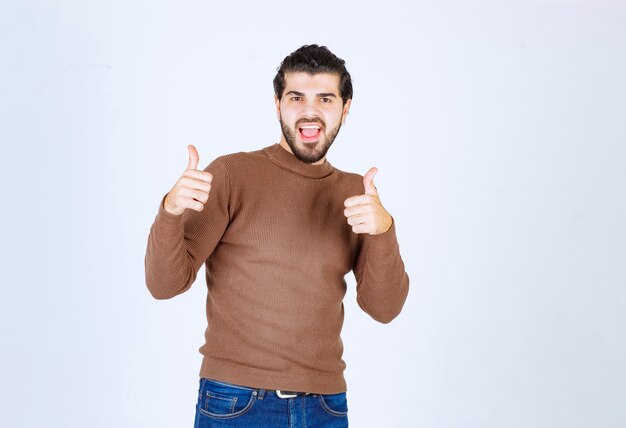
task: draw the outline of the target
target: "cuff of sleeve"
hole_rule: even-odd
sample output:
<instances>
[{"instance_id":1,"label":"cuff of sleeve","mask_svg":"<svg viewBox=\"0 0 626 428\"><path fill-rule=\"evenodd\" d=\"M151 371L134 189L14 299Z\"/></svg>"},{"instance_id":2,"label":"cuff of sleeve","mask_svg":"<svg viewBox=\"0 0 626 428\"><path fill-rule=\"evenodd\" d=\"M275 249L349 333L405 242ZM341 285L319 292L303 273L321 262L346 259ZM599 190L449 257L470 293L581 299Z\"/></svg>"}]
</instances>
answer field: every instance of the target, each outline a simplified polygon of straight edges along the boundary
<instances>
[{"instance_id":1,"label":"cuff of sleeve","mask_svg":"<svg viewBox=\"0 0 626 428\"><path fill-rule=\"evenodd\" d=\"M387 231L377 235L373 235L373 237L387 237L391 236L396 237L395 224L395 220L393 216L391 216L392 223Z\"/></svg>"},{"instance_id":2,"label":"cuff of sleeve","mask_svg":"<svg viewBox=\"0 0 626 428\"><path fill-rule=\"evenodd\" d=\"M170 225L177 228L181 226L182 220L182 215L176 215L169 212L165 210L164 205L165 198L168 197L166 193L161 200L159 207L158 213L157 217L159 221L167 225Z\"/></svg>"},{"instance_id":3,"label":"cuff of sleeve","mask_svg":"<svg viewBox=\"0 0 626 428\"><path fill-rule=\"evenodd\" d=\"M397 238L395 224L395 220L392 215L392 221L391 225L387 231L383 233L376 235L367 235L370 241L370 245L377 250L386 250L394 247L397 243Z\"/></svg>"}]
</instances>

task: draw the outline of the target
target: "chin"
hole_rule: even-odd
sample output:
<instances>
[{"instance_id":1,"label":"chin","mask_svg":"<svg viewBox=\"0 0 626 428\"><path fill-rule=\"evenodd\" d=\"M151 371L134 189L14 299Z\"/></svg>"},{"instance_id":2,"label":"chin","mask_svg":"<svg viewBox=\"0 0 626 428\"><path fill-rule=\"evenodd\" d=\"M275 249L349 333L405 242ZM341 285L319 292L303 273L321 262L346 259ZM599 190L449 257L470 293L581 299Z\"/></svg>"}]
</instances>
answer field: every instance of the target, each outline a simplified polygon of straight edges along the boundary
<instances>
[{"instance_id":1,"label":"chin","mask_svg":"<svg viewBox=\"0 0 626 428\"><path fill-rule=\"evenodd\" d=\"M321 140L316 140L318 141L306 143L301 141L299 141L300 148L301 147L302 147L310 149L317 148L319 145L320 147Z\"/></svg>"}]
</instances>

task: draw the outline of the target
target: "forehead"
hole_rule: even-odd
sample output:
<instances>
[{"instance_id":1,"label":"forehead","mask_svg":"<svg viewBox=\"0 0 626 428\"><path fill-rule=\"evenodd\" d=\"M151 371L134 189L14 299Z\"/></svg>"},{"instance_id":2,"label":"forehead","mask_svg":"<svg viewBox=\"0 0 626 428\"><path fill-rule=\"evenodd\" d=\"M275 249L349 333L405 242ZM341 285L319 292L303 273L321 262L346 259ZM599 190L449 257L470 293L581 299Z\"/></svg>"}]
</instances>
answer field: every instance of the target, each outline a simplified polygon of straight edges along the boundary
<instances>
[{"instance_id":1,"label":"forehead","mask_svg":"<svg viewBox=\"0 0 626 428\"><path fill-rule=\"evenodd\" d=\"M339 90L340 76L335 73L321 73L311 74L304 72L289 72L285 74L285 87L284 92L293 91L303 92L328 93L334 93L339 95Z\"/></svg>"}]
</instances>

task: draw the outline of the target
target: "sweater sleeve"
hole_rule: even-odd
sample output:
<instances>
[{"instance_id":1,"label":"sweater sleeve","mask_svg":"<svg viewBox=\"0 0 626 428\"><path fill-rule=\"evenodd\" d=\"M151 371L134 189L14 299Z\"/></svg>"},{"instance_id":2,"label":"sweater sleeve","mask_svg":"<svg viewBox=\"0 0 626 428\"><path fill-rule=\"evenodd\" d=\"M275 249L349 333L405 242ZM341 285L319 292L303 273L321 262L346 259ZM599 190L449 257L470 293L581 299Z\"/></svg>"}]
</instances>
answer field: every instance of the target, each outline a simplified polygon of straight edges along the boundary
<instances>
[{"instance_id":1,"label":"sweater sleeve","mask_svg":"<svg viewBox=\"0 0 626 428\"><path fill-rule=\"evenodd\" d=\"M188 290L195 280L198 270L211 254L219 242L229 223L229 201L230 187L228 173L223 163L217 158L204 169L213 175L209 197L202 211L187 209L180 215L171 214L164 209L165 195L161 200L157 214L149 233L145 258L145 272L146 284L153 297L157 299L169 299Z\"/></svg>"},{"instance_id":2,"label":"sweater sleeve","mask_svg":"<svg viewBox=\"0 0 626 428\"><path fill-rule=\"evenodd\" d=\"M359 234L358 247L353 269L356 281L357 302L361 308L374 319L382 323L390 323L400 312L408 295L409 283L409 278L399 251L399 245L397 241L395 226L395 221L392 216L392 224L389 230L379 235Z\"/></svg>"}]
</instances>

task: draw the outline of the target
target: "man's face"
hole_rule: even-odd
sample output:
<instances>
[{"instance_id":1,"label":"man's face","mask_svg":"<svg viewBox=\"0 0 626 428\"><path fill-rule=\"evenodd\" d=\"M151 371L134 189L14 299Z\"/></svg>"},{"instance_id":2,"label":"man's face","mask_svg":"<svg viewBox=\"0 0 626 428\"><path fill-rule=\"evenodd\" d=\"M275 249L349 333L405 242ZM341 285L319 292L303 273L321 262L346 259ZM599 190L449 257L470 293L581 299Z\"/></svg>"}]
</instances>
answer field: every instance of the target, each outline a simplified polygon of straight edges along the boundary
<instances>
[{"instance_id":1,"label":"man's face","mask_svg":"<svg viewBox=\"0 0 626 428\"><path fill-rule=\"evenodd\" d=\"M333 142L348 112L351 100L347 100L344 106L339 91L340 76L333 73L320 73L312 75L304 72L285 73L285 88L280 101L275 97L277 113L282 129L283 137L280 143L284 148L292 153L301 161L314 164L322 164L325 160L325 155Z\"/></svg>"}]
</instances>

